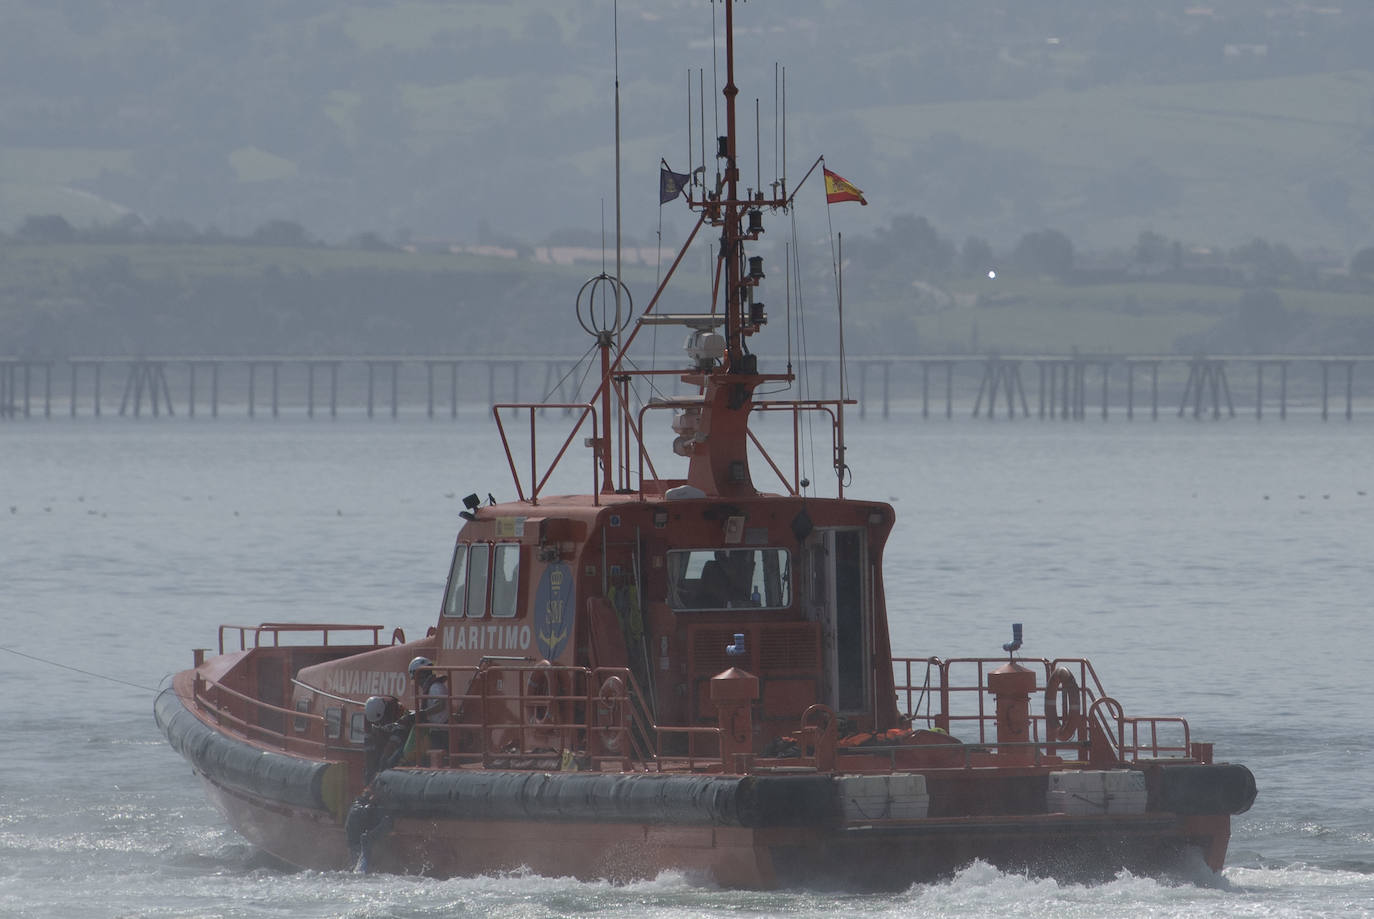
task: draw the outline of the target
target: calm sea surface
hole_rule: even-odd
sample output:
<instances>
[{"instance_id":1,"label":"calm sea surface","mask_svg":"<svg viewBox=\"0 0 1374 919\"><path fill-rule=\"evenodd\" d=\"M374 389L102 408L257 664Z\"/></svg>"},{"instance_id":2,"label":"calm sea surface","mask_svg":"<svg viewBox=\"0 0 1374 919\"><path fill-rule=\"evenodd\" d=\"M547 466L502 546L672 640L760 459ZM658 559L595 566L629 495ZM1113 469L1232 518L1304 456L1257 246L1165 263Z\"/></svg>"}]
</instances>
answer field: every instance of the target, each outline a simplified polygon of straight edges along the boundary
<instances>
[{"instance_id":1,"label":"calm sea surface","mask_svg":"<svg viewBox=\"0 0 1374 919\"><path fill-rule=\"evenodd\" d=\"M1016 620L1024 623L1029 656L1087 656L1129 714L1183 714L1221 758L1248 763L1260 784L1257 805L1236 820L1229 866L1221 879L1120 877L1102 886L1065 885L971 865L951 880L884 896L722 891L676 874L625 887L516 875L445 881L272 869L223 824L182 759L163 742L150 714L154 690L169 673L190 666L191 648L213 646L218 625L283 620L376 622L418 636L434 621L463 494L514 496L494 426L473 410L457 423L68 419L0 424L0 646L0 798L0 917L877 916L1374 916L1374 747L1370 724L1374 588L1374 421L1087 422L871 420L850 425L851 495L893 502L900 519L885 560L896 653L994 656ZM587 490L590 467L581 464L560 490ZM814 456L828 457L829 439L819 438Z\"/></svg>"}]
</instances>

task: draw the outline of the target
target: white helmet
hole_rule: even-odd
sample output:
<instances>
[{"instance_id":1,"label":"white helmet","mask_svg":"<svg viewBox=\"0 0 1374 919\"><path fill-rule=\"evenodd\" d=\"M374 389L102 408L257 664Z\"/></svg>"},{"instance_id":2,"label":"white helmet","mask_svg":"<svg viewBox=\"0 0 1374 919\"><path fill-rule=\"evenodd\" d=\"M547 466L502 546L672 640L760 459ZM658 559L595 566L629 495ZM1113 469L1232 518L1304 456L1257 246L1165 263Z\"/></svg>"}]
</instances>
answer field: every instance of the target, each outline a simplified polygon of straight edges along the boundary
<instances>
[{"instance_id":1,"label":"white helmet","mask_svg":"<svg viewBox=\"0 0 1374 919\"><path fill-rule=\"evenodd\" d=\"M364 708L365 720L370 724L376 725L382 723L386 716L389 701L386 697L378 696L371 696L366 701Z\"/></svg>"},{"instance_id":2,"label":"white helmet","mask_svg":"<svg viewBox=\"0 0 1374 919\"><path fill-rule=\"evenodd\" d=\"M434 666L433 661L428 658L421 656L417 656L408 664L408 673L413 679L419 670L428 670Z\"/></svg>"}]
</instances>

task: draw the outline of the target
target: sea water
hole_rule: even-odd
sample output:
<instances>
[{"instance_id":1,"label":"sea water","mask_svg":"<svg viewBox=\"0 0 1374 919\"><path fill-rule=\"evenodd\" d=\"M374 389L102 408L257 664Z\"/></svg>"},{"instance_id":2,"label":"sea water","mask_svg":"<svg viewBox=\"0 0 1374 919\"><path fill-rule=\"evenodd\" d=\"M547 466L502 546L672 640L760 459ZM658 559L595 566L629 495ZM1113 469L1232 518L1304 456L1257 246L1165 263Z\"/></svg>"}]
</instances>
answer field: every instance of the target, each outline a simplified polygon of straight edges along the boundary
<instances>
[{"instance_id":1,"label":"sea water","mask_svg":"<svg viewBox=\"0 0 1374 919\"><path fill-rule=\"evenodd\" d=\"M735 892L675 872L626 887L517 873L453 880L283 870L245 844L207 803L198 781L153 725L152 696L170 673L191 665L191 648L217 646L217 626L288 620L378 623L418 638L434 622L464 494L512 498L511 475L491 422L474 409L454 422L68 419L0 424L0 647L0 917L56 917L1043 916L1374 916L1374 766L1369 655L1374 576L1374 420L1086 422L927 420L905 413L849 424L849 495L892 503L899 517L884 562L895 653L916 656L995 656L1020 621L1030 657L1086 656L1129 715L1185 714L1197 739L1215 742L1217 758L1247 763L1260 785L1254 809L1235 819L1228 868L1217 878L1201 867L1167 879L1129 876L1088 887L1006 873L975 861L950 879L878 896L817 891ZM803 453L819 494L834 493L827 432ZM588 490L592 471L579 439L557 490ZM758 462L754 474L764 489L771 474Z\"/></svg>"}]
</instances>

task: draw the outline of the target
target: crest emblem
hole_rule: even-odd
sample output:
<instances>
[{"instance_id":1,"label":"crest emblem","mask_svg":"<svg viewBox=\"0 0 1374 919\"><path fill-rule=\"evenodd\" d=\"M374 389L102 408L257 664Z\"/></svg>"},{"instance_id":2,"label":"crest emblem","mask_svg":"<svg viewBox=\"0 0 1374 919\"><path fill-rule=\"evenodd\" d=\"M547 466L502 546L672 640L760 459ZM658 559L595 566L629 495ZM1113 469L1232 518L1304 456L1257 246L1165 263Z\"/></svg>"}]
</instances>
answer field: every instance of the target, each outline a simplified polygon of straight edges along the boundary
<instances>
[{"instance_id":1,"label":"crest emblem","mask_svg":"<svg viewBox=\"0 0 1374 919\"><path fill-rule=\"evenodd\" d=\"M573 581L571 570L565 563L554 563L545 569L538 586L535 599L534 620L536 646L545 660L553 661L564 651L570 639L574 625L575 611L572 601Z\"/></svg>"}]
</instances>

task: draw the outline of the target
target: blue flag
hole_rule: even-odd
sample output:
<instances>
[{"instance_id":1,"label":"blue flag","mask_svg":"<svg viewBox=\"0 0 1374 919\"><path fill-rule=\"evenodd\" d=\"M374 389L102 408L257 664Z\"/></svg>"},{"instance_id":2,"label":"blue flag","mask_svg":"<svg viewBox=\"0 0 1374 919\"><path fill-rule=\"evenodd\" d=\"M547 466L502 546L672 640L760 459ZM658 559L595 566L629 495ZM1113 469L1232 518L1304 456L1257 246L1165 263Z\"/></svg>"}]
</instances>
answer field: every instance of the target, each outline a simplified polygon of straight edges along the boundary
<instances>
[{"instance_id":1,"label":"blue flag","mask_svg":"<svg viewBox=\"0 0 1374 919\"><path fill-rule=\"evenodd\" d=\"M685 192L690 176L686 174L678 174L663 166L660 172L660 205L665 204L672 201Z\"/></svg>"}]
</instances>

